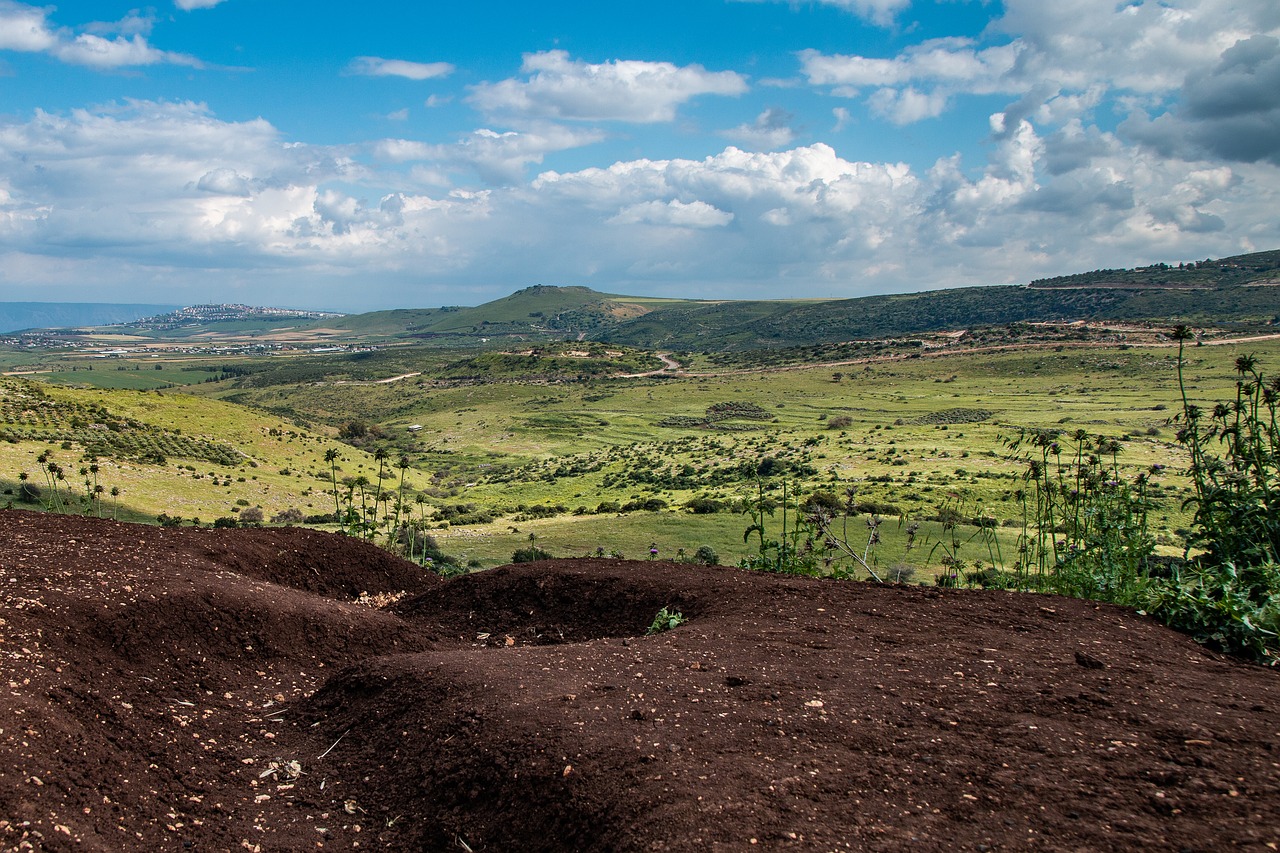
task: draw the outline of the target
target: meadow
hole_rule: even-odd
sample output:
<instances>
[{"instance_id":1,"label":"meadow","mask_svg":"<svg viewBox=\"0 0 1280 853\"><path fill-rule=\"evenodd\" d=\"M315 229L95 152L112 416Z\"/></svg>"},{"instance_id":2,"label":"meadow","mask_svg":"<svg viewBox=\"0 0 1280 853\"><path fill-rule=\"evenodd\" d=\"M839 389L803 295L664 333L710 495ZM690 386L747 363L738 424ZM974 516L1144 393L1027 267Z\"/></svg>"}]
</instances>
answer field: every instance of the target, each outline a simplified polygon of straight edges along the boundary
<instances>
[{"instance_id":1,"label":"meadow","mask_svg":"<svg viewBox=\"0 0 1280 853\"><path fill-rule=\"evenodd\" d=\"M557 556L597 554L690 559L702 547L729 565L753 554L759 537L744 541L752 501L779 503L785 488L792 524L797 506L818 492L847 499L883 518L872 554L880 566L914 566L919 580L932 578L942 557L960 548L969 559L990 559L992 549L1011 550L1021 526L1027 459L1009 443L1026 430L1082 431L1117 442L1116 462L1128 475L1166 466L1152 481L1151 527L1161 552L1180 554L1188 521L1186 460L1169 419L1179 411L1175 349L1168 346L1057 346L942 355L894 355L864 363L735 370L698 363L702 375L619 377L620 364L643 368L657 361L639 351L552 352L501 361L506 369L475 375L459 368L478 354L405 347L357 360L345 356L245 359L177 358L112 362L42 374L40 384L4 379L4 443L0 443L0 493L15 501L22 472L36 485L44 482L38 456L46 451L64 469L69 493L90 492L77 473L95 448L96 484L120 490L114 502L78 508L128 519L197 518L206 523L260 506L267 521L289 510L315 521L335 508L333 480L344 497L357 477L405 499L405 515L421 521L444 551L476 566L500 565L531 544ZM1280 343L1261 341L1194 347L1187 351L1188 394L1211 402L1231 394L1236 356L1254 353L1263 367L1280 362ZM94 442L110 419L132 421L138 450ZM101 389L135 377L170 383L160 390ZM230 449L236 457L208 448L199 459L177 455L197 440ZM864 544L869 531L861 517L849 528L849 541ZM782 506L763 518L771 536L782 532ZM37 406L21 399L37 389L47 397ZM306 382L263 382L304 375ZM378 448L387 458L379 479ZM908 549L908 526L919 525ZM948 517L964 523L944 529Z\"/></svg>"}]
</instances>

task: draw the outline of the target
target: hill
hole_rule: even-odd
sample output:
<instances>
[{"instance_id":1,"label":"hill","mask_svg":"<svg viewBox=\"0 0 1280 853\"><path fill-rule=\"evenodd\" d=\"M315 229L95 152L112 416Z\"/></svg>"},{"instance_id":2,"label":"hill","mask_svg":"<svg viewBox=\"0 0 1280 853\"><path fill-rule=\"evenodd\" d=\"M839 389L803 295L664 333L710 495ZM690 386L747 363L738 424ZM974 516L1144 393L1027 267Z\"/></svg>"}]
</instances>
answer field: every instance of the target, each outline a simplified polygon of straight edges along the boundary
<instances>
[{"instance_id":1,"label":"hill","mask_svg":"<svg viewBox=\"0 0 1280 853\"><path fill-rule=\"evenodd\" d=\"M682 301L618 295L598 292L586 287L535 285L477 307L452 306L433 309L401 309L356 315L323 324L328 328L369 336L452 342L462 339L519 337L541 339L574 338L645 314L657 308Z\"/></svg>"},{"instance_id":2,"label":"hill","mask_svg":"<svg viewBox=\"0 0 1280 853\"><path fill-rule=\"evenodd\" d=\"M1170 324L1178 322L1209 325L1267 326L1280 316L1280 250L1196 263L1181 269L1164 264L1127 270L1107 270L1038 281L1026 286L989 286L800 303L764 302L688 303L664 308L600 331L595 337L614 344L705 351L800 346L1029 322L1119 321Z\"/></svg>"},{"instance_id":3,"label":"hill","mask_svg":"<svg viewBox=\"0 0 1280 853\"><path fill-rule=\"evenodd\" d=\"M1271 846L1280 840L1280 774L1273 760L1280 683L1273 672L1218 656L1128 610L1054 597L824 581L658 562L576 560L512 566L443 582L353 539L301 530L168 530L80 518L0 510L0 560L6 567L0 739L0 844L9 849L310 849L333 846L404 850L931 850L1015 848L1139 850ZM680 611L687 622L648 637L645 631L663 606Z\"/></svg>"},{"instance_id":4,"label":"hill","mask_svg":"<svg viewBox=\"0 0 1280 853\"><path fill-rule=\"evenodd\" d=\"M1174 266L1164 263L1124 270L1102 270L1034 281L1027 285L995 285L835 300L691 300L638 297L598 292L587 287L535 285L476 307L405 308L346 316L241 306L199 306L109 331L173 341L185 338L251 340L269 336L273 341L307 345L319 343L423 344L466 347L559 340L592 340L617 345L693 352L812 346L854 340L870 340L1007 324L1097 321L1239 326L1253 329L1273 324L1280 315L1280 249Z\"/></svg>"},{"instance_id":5,"label":"hill","mask_svg":"<svg viewBox=\"0 0 1280 853\"><path fill-rule=\"evenodd\" d=\"M585 339L632 347L698 351L728 351L803 346L1027 322L1116 321L1168 324L1178 322L1255 327L1273 324L1280 312L1280 250L1173 267L1165 263L1128 270L1106 270L1038 281L1024 286L985 286L838 300L664 300L600 293L585 287L534 286L474 308L415 309L359 315L326 325L360 334L459 344L510 339Z\"/></svg>"}]
</instances>

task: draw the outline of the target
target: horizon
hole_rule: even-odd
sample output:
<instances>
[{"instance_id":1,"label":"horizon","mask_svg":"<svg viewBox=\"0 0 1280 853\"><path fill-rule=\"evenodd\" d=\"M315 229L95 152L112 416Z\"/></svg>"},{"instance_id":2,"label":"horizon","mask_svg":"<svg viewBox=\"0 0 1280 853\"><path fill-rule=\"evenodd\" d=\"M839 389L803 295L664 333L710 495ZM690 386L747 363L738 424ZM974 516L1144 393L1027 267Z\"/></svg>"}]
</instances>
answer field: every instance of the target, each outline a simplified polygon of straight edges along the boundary
<instances>
[{"instance_id":1,"label":"horizon","mask_svg":"<svg viewBox=\"0 0 1280 853\"><path fill-rule=\"evenodd\" d=\"M78 0L53 6L0 2L0 153L0 299L13 302L314 305L349 314L414 305L479 305L542 281L634 296L707 299L835 299L1029 281L1088 270L1225 257L1280 246L1280 8L1271 0L1003 0L734 0L648 3L643 12L576 1L537 7L501 0L441 8L372 2L355 11L330 2L259 5L240 0L175 0L143 11L117 0Z\"/></svg>"}]
</instances>

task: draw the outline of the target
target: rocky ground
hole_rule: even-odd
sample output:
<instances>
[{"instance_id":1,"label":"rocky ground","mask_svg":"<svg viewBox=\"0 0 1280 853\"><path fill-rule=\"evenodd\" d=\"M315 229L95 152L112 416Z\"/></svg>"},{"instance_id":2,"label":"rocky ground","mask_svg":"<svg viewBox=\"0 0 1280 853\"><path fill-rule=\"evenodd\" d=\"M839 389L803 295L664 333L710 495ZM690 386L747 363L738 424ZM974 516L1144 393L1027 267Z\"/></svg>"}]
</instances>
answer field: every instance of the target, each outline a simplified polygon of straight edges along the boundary
<instances>
[{"instance_id":1,"label":"rocky ground","mask_svg":"<svg viewBox=\"0 0 1280 853\"><path fill-rule=\"evenodd\" d=\"M162 529L73 517L0 510L0 846L6 849L83 850L720 850L1275 849L1280 840L1280 673L1212 654L1132 611L1053 597L797 579L661 562L566 560L502 568L445 582L360 541L301 529L239 530ZM683 613L687 623L650 637L645 630L663 606Z\"/></svg>"}]
</instances>

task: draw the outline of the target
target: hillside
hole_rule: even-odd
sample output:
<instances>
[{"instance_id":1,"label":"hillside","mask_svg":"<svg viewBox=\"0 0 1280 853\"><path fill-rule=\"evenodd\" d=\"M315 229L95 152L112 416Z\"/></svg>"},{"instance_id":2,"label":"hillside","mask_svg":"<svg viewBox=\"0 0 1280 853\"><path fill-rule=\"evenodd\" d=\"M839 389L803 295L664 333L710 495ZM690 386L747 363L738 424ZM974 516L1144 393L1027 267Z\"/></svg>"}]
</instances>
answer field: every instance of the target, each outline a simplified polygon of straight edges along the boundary
<instances>
[{"instance_id":1,"label":"hillside","mask_svg":"<svg viewBox=\"0 0 1280 853\"><path fill-rule=\"evenodd\" d=\"M477 307L451 306L433 309L400 309L355 315L323 323L326 328L350 332L363 336L451 342L481 338L511 338L559 339L572 338L643 315L654 309L681 301L615 295L598 292L586 287L535 285Z\"/></svg>"},{"instance_id":2,"label":"hillside","mask_svg":"<svg viewBox=\"0 0 1280 853\"><path fill-rule=\"evenodd\" d=\"M1033 282L1026 286L985 286L838 300L659 300L600 293L584 287L534 286L478 307L407 310L354 316L329 325L369 335L455 343L482 340L583 338L619 345L687 351L728 351L801 346L1028 322L1119 321L1129 322L1222 324L1255 327L1271 324L1280 313L1280 289L1270 286L1280 281L1280 250L1188 264L1182 269L1163 264L1126 270L1105 270Z\"/></svg>"},{"instance_id":3,"label":"hillside","mask_svg":"<svg viewBox=\"0 0 1280 853\"><path fill-rule=\"evenodd\" d=\"M1252 327L1271 325L1280 312L1280 250L1199 263L1181 270L1165 265L1127 270L1108 270L1034 282L1028 286L989 286L803 303L749 302L674 305L603 330L592 336L614 344L705 351L801 346L850 340L880 338L1028 322L1122 321L1165 324L1182 323Z\"/></svg>"},{"instance_id":4,"label":"hillside","mask_svg":"<svg viewBox=\"0 0 1280 853\"><path fill-rule=\"evenodd\" d=\"M598 292L586 287L535 285L476 307L407 308L344 316L231 306L196 306L146 324L113 327L109 332L170 341L198 338L204 342L263 339L308 346L320 343L419 344L449 347L501 346L514 342L588 340L642 348L700 352L807 346L1020 323L1099 321L1225 325L1254 329L1272 324L1280 314L1280 250L1177 265L1160 264L1124 270L1101 270L1034 281L1027 285L984 286L836 300L691 300L638 297ZM223 317L208 309L237 308L245 310Z\"/></svg>"},{"instance_id":5,"label":"hillside","mask_svg":"<svg viewBox=\"0 0 1280 853\"><path fill-rule=\"evenodd\" d=\"M1217 656L1132 611L1059 597L825 581L659 562L576 560L512 566L443 582L353 539L302 530L168 530L80 518L0 510L4 652L0 657L0 844L7 849L370 849L448 851L954 850L959 849L1151 850L1271 847L1280 841L1280 773L1273 759L1280 683L1273 671ZM681 612L686 622L650 637L645 631L664 606Z\"/></svg>"}]
</instances>

